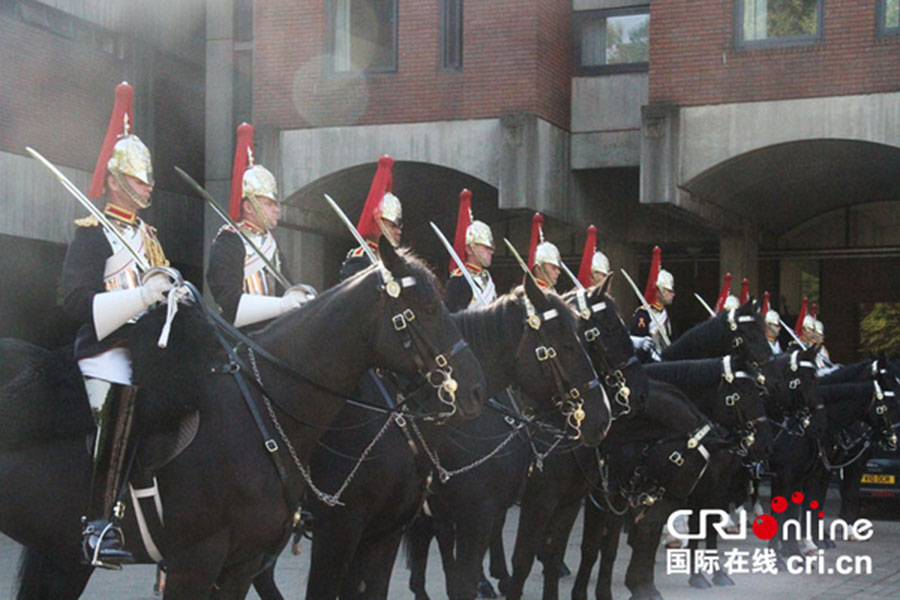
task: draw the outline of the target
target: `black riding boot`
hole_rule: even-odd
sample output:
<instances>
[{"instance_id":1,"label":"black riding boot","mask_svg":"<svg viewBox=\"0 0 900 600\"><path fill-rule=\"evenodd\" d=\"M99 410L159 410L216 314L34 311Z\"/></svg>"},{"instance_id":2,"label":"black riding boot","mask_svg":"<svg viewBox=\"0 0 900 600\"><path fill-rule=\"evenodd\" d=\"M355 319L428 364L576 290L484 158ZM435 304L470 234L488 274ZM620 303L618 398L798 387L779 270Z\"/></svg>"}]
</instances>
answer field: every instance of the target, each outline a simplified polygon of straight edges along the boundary
<instances>
[{"instance_id":1,"label":"black riding boot","mask_svg":"<svg viewBox=\"0 0 900 600\"><path fill-rule=\"evenodd\" d=\"M122 480L137 389L136 387L110 383L94 379L86 384L93 414L97 428L94 450L90 499L87 514L82 520L84 525L82 543L85 561L93 566L118 570L123 563L133 563L133 556L125 547L124 535L117 522L124 516L124 505L119 499L119 490Z\"/></svg>"}]
</instances>

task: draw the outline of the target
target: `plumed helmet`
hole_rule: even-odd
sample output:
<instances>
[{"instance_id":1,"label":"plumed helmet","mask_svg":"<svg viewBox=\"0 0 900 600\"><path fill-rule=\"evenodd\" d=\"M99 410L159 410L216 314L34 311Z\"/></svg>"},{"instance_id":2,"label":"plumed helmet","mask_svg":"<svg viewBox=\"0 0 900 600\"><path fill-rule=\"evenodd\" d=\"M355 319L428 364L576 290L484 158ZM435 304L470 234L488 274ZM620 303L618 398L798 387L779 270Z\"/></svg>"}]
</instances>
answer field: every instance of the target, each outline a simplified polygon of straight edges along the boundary
<instances>
[{"instance_id":1,"label":"plumed helmet","mask_svg":"<svg viewBox=\"0 0 900 600\"><path fill-rule=\"evenodd\" d=\"M153 184L153 177L150 151L144 143L135 135L127 134L128 129L126 125L124 136L115 143L112 155L107 164L107 169L111 172L117 172L124 175L130 175L149 185Z\"/></svg>"},{"instance_id":2,"label":"plumed helmet","mask_svg":"<svg viewBox=\"0 0 900 600\"><path fill-rule=\"evenodd\" d=\"M262 165L255 164L244 172L242 180L242 196L245 198L256 196L260 196L272 199L278 201L277 183L274 175Z\"/></svg>"},{"instance_id":3,"label":"plumed helmet","mask_svg":"<svg viewBox=\"0 0 900 600\"><path fill-rule=\"evenodd\" d=\"M674 284L674 278L672 274L668 271L664 269L660 269L656 282L656 287L672 291L675 291Z\"/></svg>"},{"instance_id":4,"label":"plumed helmet","mask_svg":"<svg viewBox=\"0 0 900 600\"><path fill-rule=\"evenodd\" d=\"M381 218L389 221L399 227L403 227L402 210L402 206L399 198L389 191L384 194L376 214Z\"/></svg>"},{"instance_id":5,"label":"plumed helmet","mask_svg":"<svg viewBox=\"0 0 900 600\"><path fill-rule=\"evenodd\" d=\"M136 135L131 134L133 89L126 81L116 87L114 104L105 139L96 163L88 196L93 199L102 197L107 173L111 174L119 180L124 175L129 175L149 185L153 184L151 157L149 149ZM129 186L125 185L126 191L143 209L150 205L140 200Z\"/></svg>"},{"instance_id":6,"label":"plumed helmet","mask_svg":"<svg viewBox=\"0 0 900 600\"><path fill-rule=\"evenodd\" d=\"M766 313L764 318L766 325L776 325L780 326L780 316L778 312L770 308Z\"/></svg>"},{"instance_id":7,"label":"plumed helmet","mask_svg":"<svg viewBox=\"0 0 900 600\"><path fill-rule=\"evenodd\" d=\"M733 295L729 294L726 298L723 304L723 310L728 311L734 310L740 307L740 303L739 298Z\"/></svg>"},{"instance_id":8,"label":"plumed helmet","mask_svg":"<svg viewBox=\"0 0 900 600\"><path fill-rule=\"evenodd\" d=\"M610 275L610 264L608 259L604 253L596 251L593 256L591 266L591 271L600 273L604 275Z\"/></svg>"},{"instance_id":9,"label":"plumed helmet","mask_svg":"<svg viewBox=\"0 0 900 600\"><path fill-rule=\"evenodd\" d=\"M807 314L803 319L802 324L803 329L814 333L816 329L815 325L816 319L810 315Z\"/></svg>"},{"instance_id":10,"label":"plumed helmet","mask_svg":"<svg viewBox=\"0 0 900 600\"><path fill-rule=\"evenodd\" d=\"M485 223L476 219L467 228L465 236L465 245L476 244L481 244L493 249L494 245L493 237L491 228Z\"/></svg>"},{"instance_id":11,"label":"plumed helmet","mask_svg":"<svg viewBox=\"0 0 900 600\"><path fill-rule=\"evenodd\" d=\"M817 334L824 335L824 326L823 322L815 318L814 323L814 330Z\"/></svg>"},{"instance_id":12,"label":"plumed helmet","mask_svg":"<svg viewBox=\"0 0 900 600\"><path fill-rule=\"evenodd\" d=\"M546 241L539 244L536 249L535 256L535 264L550 264L561 268L561 256L557 247L551 242Z\"/></svg>"}]
</instances>

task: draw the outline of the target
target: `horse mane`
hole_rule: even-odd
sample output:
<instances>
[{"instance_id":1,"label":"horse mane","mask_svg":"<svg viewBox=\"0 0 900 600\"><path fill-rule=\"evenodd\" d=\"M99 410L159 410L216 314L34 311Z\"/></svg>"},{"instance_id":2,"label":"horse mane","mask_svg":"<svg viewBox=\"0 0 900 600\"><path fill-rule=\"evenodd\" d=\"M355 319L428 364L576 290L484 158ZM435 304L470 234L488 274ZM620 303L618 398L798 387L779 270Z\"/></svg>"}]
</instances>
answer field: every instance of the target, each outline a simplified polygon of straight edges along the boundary
<instances>
[{"instance_id":1,"label":"horse mane","mask_svg":"<svg viewBox=\"0 0 900 600\"><path fill-rule=\"evenodd\" d=\"M689 393L701 393L713 385L717 384L721 378L722 372L722 359L694 359L644 364L644 368L649 377L675 386L680 390L690 390Z\"/></svg>"},{"instance_id":2,"label":"horse mane","mask_svg":"<svg viewBox=\"0 0 900 600\"><path fill-rule=\"evenodd\" d=\"M498 298L489 305L465 310L453 313L451 317L465 339L478 348L483 356L489 356L498 345L508 341L508 322L509 318L524 319L523 298L525 294L524 287L518 286L510 292ZM547 298L567 327L574 331L576 327L576 317L570 306L557 294L548 294Z\"/></svg>"},{"instance_id":3,"label":"horse mane","mask_svg":"<svg viewBox=\"0 0 900 600\"><path fill-rule=\"evenodd\" d=\"M67 439L92 432L94 425L89 409L81 374L74 359L71 345L52 352L20 340L0 339L0 362L6 367L13 364L18 365L15 376L7 378L10 373L3 369L5 377L0 390L0 450L15 450L57 439Z\"/></svg>"},{"instance_id":4,"label":"horse mane","mask_svg":"<svg viewBox=\"0 0 900 600\"><path fill-rule=\"evenodd\" d=\"M200 408L198 401L204 384L214 366L226 363L225 352L215 337L213 327L207 320L202 307L190 304L181 305L172 323L167 348L159 348L157 341L166 318L166 306L160 305L150 310L129 329L129 348L132 354L133 383L140 389L136 409L136 426L146 431L170 430L176 426L182 416Z\"/></svg>"},{"instance_id":5,"label":"horse mane","mask_svg":"<svg viewBox=\"0 0 900 600\"><path fill-rule=\"evenodd\" d=\"M832 384L856 382L862 379L870 379L869 374L869 370L872 364L873 360L866 360L848 365L845 365L830 373L819 378L819 383L828 385Z\"/></svg>"},{"instance_id":6,"label":"horse mane","mask_svg":"<svg viewBox=\"0 0 900 600\"><path fill-rule=\"evenodd\" d=\"M677 360L687 358L694 358L705 355L722 345L723 334L727 331L726 320L728 314L723 311L714 317L696 325L687 331L662 352L663 360Z\"/></svg>"},{"instance_id":7,"label":"horse mane","mask_svg":"<svg viewBox=\"0 0 900 600\"><path fill-rule=\"evenodd\" d=\"M845 425L858 420L862 416L860 411L867 407L872 398L874 386L870 380L866 382L841 383L818 386L817 391L818 399L825 405L829 415L829 419L833 419Z\"/></svg>"}]
</instances>

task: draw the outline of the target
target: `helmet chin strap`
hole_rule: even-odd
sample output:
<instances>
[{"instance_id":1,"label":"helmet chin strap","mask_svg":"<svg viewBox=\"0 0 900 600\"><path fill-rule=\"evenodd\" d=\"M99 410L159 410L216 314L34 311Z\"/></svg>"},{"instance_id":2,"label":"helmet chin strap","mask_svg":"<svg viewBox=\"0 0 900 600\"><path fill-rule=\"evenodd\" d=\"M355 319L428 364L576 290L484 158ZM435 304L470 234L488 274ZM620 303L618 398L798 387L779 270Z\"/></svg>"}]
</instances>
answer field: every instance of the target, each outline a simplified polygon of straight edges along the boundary
<instances>
[{"instance_id":1,"label":"helmet chin strap","mask_svg":"<svg viewBox=\"0 0 900 600\"><path fill-rule=\"evenodd\" d=\"M378 216L378 221L379 227L382 233L392 246L395 248L399 247L399 240L395 240L387 228L384 223L384 219Z\"/></svg>"},{"instance_id":2,"label":"helmet chin strap","mask_svg":"<svg viewBox=\"0 0 900 600\"><path fill-rule=\"evenodd\" d=\"M250 201L253 210L261 226L267 231L268 231L274 228L274 224L270 222L268 218L260 206L256 194L251 195L244 197Z\"/></svg>"},{"instance_id":3,"label":"helmet chin strap","mask_svg":"<svg viewBox=\"0 0 900 600\"><path fill-rule=\"evenodd\" d=\"M146 209L151 205L151 201L144 201L134 190L122 174L118 169L108 169L119 186L126 194L132 202L133 202L141 209Z\"/></svg>"}]
</instances>

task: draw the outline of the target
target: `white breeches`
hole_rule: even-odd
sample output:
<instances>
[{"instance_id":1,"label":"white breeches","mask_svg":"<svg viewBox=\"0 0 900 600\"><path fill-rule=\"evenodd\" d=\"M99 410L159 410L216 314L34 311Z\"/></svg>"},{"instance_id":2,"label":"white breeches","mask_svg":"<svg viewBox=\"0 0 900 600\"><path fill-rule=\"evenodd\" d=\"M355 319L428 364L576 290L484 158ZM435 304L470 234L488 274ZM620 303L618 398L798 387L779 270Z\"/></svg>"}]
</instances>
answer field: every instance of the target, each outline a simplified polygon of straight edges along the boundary
<instances>
[{"instance_id":1,"label":"white breeches","mask_svg":"<svg viewBox=\"0 0 900 600\"><path fill-rule=\"evenodd\" d=\"M104 380L108 382L125 385L131 385L132 379L131 355L129 349L117 347L97 355L78 360L78 366L85 378L94 378Z\"/></svg>"}]
</instances>

